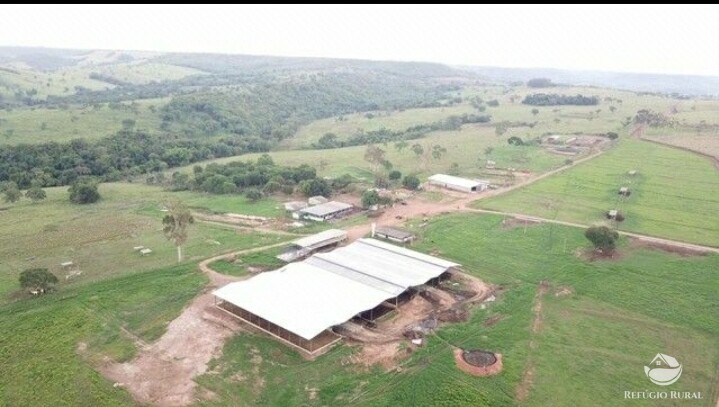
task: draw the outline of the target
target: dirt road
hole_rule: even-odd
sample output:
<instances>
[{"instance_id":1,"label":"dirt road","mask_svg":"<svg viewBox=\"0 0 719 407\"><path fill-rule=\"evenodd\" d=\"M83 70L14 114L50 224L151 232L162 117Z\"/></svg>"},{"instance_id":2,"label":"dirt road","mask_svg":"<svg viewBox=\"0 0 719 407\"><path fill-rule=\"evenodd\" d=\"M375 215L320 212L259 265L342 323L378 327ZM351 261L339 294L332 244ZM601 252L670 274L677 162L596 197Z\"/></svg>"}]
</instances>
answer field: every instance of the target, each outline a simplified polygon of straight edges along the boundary
<instances>
[{"instance_id":1,"label":"dirt road","mask_svg":"<svg viewBox=\"0 0 719 407\"><path fill-rule=\"evenodd\" d=\"M280 246L287 243L278 243L270 245L219 255L202 261L199 265L200 270L206 274L210 281L203 293L197 297L183 310L182 314L169 324L165 333L158 341L138 347L138 355L132 360L125 363L109 363L99 369L104 375L128 390L139 403L166 406L182 406L194 403L198 399L211 398L212 394L206 390L199 391L193 378L206 372L208 363L211 359L220 355L226 339L241 328L239 322L230 316L214 307L214 298L211 292L213 288L249 277L236 277L220 274L209 268L208 264L221 259L261 251Z\"/></svg>"}]
</instances>

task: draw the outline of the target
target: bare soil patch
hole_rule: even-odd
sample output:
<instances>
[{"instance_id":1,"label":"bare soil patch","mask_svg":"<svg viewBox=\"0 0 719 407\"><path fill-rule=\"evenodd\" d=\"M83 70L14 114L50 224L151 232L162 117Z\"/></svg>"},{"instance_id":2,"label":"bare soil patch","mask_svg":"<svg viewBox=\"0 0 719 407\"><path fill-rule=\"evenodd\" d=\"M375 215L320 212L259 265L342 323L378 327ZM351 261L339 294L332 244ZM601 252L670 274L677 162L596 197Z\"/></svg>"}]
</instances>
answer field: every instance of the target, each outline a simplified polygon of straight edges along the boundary
<instances>
[{"instance_id":1,"label":"bare soil patch","mask_svg":"<svg viewBox=\"0 0 719 407\"><path fill-rule=\"evenodd\" d=\"M524 218L508 217L502 220L502 226L504 230L510 230L523 227L539 225L541 222L537 220L528 219Z\"/></svg>"},{"instance_id":2,"label":"bare soil patch","mask_svg":"<svg viewBox=\"0 0 719 407\"><path fill-rule=\"evenodd\" d=\"M630 241L630 248L645 248L664 251L664 252L676 254L683 257L699 256L703 256L707 254L707 252L690 248L688 247L674 245L666 243L656 242L633 238Z\"/></svg>"},{"instance_id":3,"label":"bare soil patch","mask_svg":"<svg viewBox=\"0 0 719 407\"><path fill-rule=\"evenodd\" d=\"M580 248L575 252L575 256L589 262L600 261L619 261L624 257L623 253L622 253L617 250L610 252L604 252L594 249L584 249Z\"/></svg>"}]
</instances>

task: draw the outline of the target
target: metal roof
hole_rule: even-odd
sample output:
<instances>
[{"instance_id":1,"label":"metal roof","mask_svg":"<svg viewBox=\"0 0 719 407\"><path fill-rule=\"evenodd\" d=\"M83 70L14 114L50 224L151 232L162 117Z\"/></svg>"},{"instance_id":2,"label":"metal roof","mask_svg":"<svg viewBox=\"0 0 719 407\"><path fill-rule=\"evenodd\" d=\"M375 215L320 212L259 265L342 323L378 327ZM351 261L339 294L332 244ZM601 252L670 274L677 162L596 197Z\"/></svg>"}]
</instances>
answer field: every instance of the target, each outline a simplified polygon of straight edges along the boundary
<instances>
[{"instance_id":1,"label":"metal roof","mask_svg":"<svg viewBox=\"0 0 719 407\"><path fill-rule=\"evenodd\" d=\"M329 240L345 239L347 236L347 232L343 230L337 229L330 229L322 232L301 238L296 240L292 242L293 245L305 248L310 248Z\"/></svg>"},{"instance_id":2,"label":"metal roof","mask_svg":"<svg viewBox=\"0 0 719 407\"><path fill-rule=\"evenodd\" d=\"M389 299L396 297L410 287L421 285L458 264L372 239L360 239L351 244L328 253L316 254L299 263L292 263L275 271L263 273L244 281L232 283L215 291L216 296L300 336L308 340L313 338L329 327L345 322L361 312L371 309Z\"/></svg>"},{"instance_id":3,"label":"metal roof","mask_svg":"<svg viewBox=\"0 0 719 407\"><path fill-rule=\"evenodd\" d=\"M376 228L375 233L403 240L414 236L414 234L408 231L403 230L390 227L380 226Z\"/></svg>"},{"instance_id":4,"label":"metal roof","mask_svg":"<svg viewBox=\"0 0 719 407\"><path fill-rule=\"evenodd\" d=\"M429 177L428 180L430 181L447 184L450 184L466 188L470 188L475 187L479 185L489 185L491 181L483 180L474 180L443 174L436 174Z\"/></svg>"},{"instance_id":5,"label":"metal roof","mask_svg":"<svg viewBox=\"0 0 719 407\"><path fill-rule=\"evenodd\" d=\"M336 201L331 201L321 204L302 209L298 212L305 214L321 217L329 215L334 213L343 211L354 207L350 204Z\"/></svg>"}]
</instances>

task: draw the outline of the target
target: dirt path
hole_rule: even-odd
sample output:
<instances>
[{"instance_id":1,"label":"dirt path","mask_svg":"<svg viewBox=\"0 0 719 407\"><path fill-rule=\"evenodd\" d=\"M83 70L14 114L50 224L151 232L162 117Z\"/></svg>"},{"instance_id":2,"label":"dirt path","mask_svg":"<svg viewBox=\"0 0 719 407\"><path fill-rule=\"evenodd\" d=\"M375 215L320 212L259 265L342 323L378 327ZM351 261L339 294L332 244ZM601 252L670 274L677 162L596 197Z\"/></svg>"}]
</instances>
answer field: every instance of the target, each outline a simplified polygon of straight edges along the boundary
<instances>
[{"instance_id":1,"label":"dirt path","mask_svg":"<svg viewBox=\"0 0 719 407\"><path fill-rule=\"evenodd\" d=\"M621 235L632 237L641 240L658 245L662 245L678 247L697 252L706 252L719 253L719 247L715 247L696 244L668 239L645 235L637 233L622 231L616 231ZM489 210L473 208L465 208L466 211L502 215L541 223L550 223L584 229L590 225L552 219L548 219L534 216L517 213Z\"/></svg>"},{"instance_id":2,"label":"dirt path","mask_svg":"<svg viewBox=\"0 0 719 407\"><path fill-rule=\"evenodd\" d=\"M539 333L543 326L542 307L542 297L549 291L549 284L545 281L541 281L538 286L532 309L534 316L531 325L531 329L529 346L530 350L526 366L523 373L522 378L515 390L515 399L517 403L521 403L526 400L533 385L535 376L535 367L530 353L538 347L534 336Z\"/></svg>"},{"instance_id":3,"label":"dirt path","mask_svg":"<svg viewBox=\"0 0 719 407\"><path fill-rule=\"evenodd\" d=\"M219 255L202 261L199 265L200 270L206 274L210 281L206 289L183 310L182 314L169 324L165 333L159 340L151 344L147 344L129 332L123 333L135 339L138 346L138 355L131 361L124 363L114 363L110 361L100 369L104 375L128 390L139 403L164 406L184 406L203 398L211 398L212 394L207 389L199 392L193 378L206 372L208 362L213 358L219 356L226 339L241 328L237 320L214 307L214 298L211 293L211 289L248 277L236 277L220 274L209 268L209 264L220 259L261 251L282 245L287 243L279 243L271 245Z\"/></svg>"}]
</instances>

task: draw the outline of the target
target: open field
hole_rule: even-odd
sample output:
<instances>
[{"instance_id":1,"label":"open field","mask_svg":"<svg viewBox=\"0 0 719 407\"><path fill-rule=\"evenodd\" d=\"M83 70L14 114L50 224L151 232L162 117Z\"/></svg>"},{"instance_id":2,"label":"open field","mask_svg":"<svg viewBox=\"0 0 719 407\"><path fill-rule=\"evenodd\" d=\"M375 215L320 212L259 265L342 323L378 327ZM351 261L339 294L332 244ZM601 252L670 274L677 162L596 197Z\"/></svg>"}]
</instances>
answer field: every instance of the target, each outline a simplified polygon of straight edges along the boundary
<instances>
[{"instance_id":1,"label":"open field","mask_svg":"<svg viewBox=\"0 0 719 407\"><path fill-rule=\"evenodd\" d=\"M159 188L136 184L101 184L102 201L91 205L74 205L67 201L67 187L47 188L47 200L34 204L26 199L0 212L0 260L0 296L18 290L17 276L19 272L29 267L49 267L62 281L62 286L88 282L130 272L145 271L176 263L175 246L162 235L160 204L167 198L178 198L189 205L202 201L203 195L187 192L179 194L164 192ZM269 235L247 231L241 232L199 223L190 231L190 238L182 250L186 260L194 261L220 252L260 246L289 239L285 236ZM243 197L234 197L234 206L229 196L222 200L202 202L204 206L214 210L226 209L234 212L251 213L256 204L246 204ZM66 281L64 277L67 272L60 270L60 262L73 261L83 273ZM140 245L151 248L153 253L143 257L132 248ZM274 208L274 201L257 202L258 207L269 204Z\"/></svg>"},{"instance_id":2,"label":"open field","mask_svg":"<svg viewBox=\"0 0 719 407\"><path fill-rule=\"evenodd\" d=\"M708 130L700 132L661 130L650 129L644 134L643 138L659 142L666 144L683 148L705 154L711 155L715 157L719 160L719 131L713 130Z\"/></svg>"},{"instance_id":3,"label":"open field","mask_svg":"<svg viewBox=\"0 0 719 407\"><path fill-rule=\"evenodd\" d=\"M16 108L10 111L0 110L0 144L36 143L54 141L60 142L80 138L91 140L109 136L122 129L122 121L128 119L136 121L135 128L157 133L161 122L159 114L150 110L160 108L168 99L149 99L133 103L123 103L121 108L111 108L106 104L102 104L100 108L72 106L67 109L29 108Z\"/></svg>"},{"instance_id":4,"label":"open field","mask_svg":"<svg viewBox=\"0 0 719 407\"><path fill-rule=\"evenodd\" d=\"M717 170L709 159L687 152L646 142L626 139L620 142L614 150L563 173L537 182L529 186L498 197L476 202L478 207L539 216L549 218L589 224L602 221L607 210L617 208L627 219L617 225L618 229L690 242L716 246L719 238L719 224L710 220L716 219L716 212L719 208L719 180ZM620 186L628 186L632 193L630 197L621 200L617 193ZM635 168L639 173L634 177L628 176L627 171Z\"/></svg>"}]
</instances>

